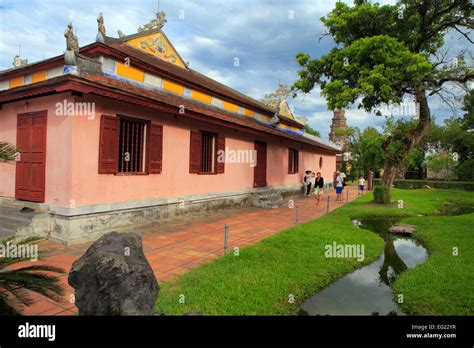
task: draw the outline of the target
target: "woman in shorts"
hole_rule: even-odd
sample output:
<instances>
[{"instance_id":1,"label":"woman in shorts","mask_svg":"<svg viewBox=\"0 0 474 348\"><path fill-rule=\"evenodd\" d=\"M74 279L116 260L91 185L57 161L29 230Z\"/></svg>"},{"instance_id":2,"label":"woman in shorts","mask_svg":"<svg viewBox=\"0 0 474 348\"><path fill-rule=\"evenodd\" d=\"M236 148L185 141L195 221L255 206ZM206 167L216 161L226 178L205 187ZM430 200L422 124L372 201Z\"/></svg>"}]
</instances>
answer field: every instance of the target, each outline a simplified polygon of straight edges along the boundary
<instances>
[{"instance_id":1,"label":"woman in shorts","mask_svg":"<svg viewBox=\"0 0 474 348\"><path fill-rule=\"evenodd\" d=\"M315 182L315 192L314 190L315 197L317 201L317 205L321 204L320 203L321 196L323 195L324 181L324 180L322 177L320 172L319 171L316 175Z\"/></svg>"}]
</instances>

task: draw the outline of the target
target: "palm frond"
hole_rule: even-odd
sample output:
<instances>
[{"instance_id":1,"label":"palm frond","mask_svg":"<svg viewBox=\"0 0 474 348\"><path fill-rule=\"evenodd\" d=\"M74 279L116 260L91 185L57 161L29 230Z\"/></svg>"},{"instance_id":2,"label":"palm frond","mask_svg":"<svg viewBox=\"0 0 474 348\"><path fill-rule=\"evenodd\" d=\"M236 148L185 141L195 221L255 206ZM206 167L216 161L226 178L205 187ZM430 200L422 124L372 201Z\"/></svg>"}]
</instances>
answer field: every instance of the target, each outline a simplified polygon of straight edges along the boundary
<instances>
[{"instance_id":1,"label":"palm frond","mask_svg":"<svg viewBox=\"0 0 474 348\"><path fill-rule=\"evenodd\" d=\"M49 275L39 272L37 273L25 272L18 270L0 273L0 287L3 287L14 295L18 295L18 291L19 289L32 291L40 294L52 299L56 300L63 294L64 290L59 283L59 277ZM8 283L8 288L4 287Z\"/></svg>"},{"instance_id":2,"label":"palm frond","mask_svg":"<svg viewBox=\"0 0 474 348\"><path fill-rule=\"evenodd\" d=\"M30 306L33 302L30 296L31 292L40 294L55 301L60 301L60 297L65 292L59 281L59 276L47 274L46 272L50 273L65 274L64 269L46 265L31 265L15 269L10 269L6 267L19 262L29 260L26 258L12 258L2 257L0 260L0 315L12 315L9 313L18 313L11 302L15 300L26 306ZM15 243L18 245L23 244L29 244L37 240L37 238L32 238ZM11 240L7 239L0 242L5 245Z\"/></svg>"},{"instance_id":3,"label":"palm frond","mask_svg":"<svg viewBox=\"0 0 474 348\"><path fill-rule=\"evenodd\" d=\"M5 162L14 161L17 153L19 151L17 147L13 145L6 142L1 142L0 140L0 162Z\"/></svg>"},{"instance_id":4,"label":"palm frond","mask_svg":"<svg viewBox=\"0 0 474 348\"><path fill-rule=\"evenodd\" d=\"M14 316L21 314L11 306L2 295L0 292L0 315L3 315Z\"/></svg>"}]
</instances>

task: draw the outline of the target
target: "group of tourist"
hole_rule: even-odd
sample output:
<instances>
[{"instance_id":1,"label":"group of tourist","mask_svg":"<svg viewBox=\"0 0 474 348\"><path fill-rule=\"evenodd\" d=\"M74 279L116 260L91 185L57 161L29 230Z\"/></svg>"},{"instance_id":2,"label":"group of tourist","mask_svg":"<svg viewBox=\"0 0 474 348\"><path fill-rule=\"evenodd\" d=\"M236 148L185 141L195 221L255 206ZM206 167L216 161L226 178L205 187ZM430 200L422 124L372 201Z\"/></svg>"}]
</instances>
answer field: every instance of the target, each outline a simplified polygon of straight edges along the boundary
<instances>
[{"instance_id":1,"label":"group of tourist","mask_svg":"<svg viewBox=\"0 0 474 348\"><path fill-rule=\"evenodd\" d=\"M314 188L314 196L316 199L318 205L320 204L321 196L323 195L324 183L324 179L319 171L315 174L312 170L306 170L303 183L305 187L305 195L310 197L313 186ZM334 182L334 186L336 190L336 202L342 202L343 191L346 184L346 174L337 170ZM365 185L365 180L362 174L358 181L358 188L359 192L363 192Z\"/></svg>"}]
</instances>

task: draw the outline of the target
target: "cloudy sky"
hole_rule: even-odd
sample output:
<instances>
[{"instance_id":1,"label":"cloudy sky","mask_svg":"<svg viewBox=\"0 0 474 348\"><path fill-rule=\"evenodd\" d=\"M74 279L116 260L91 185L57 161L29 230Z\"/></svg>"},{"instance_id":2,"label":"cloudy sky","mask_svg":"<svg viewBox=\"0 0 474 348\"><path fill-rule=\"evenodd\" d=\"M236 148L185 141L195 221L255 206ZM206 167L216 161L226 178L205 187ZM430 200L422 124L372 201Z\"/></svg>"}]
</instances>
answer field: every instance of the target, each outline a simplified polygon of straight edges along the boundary
<instances>
[{"instance_id":1,"label":"cloudy sky","mask_svg":"<svg viewBox=\"0 0 474 348\"><path fill-rule=\"evenodd\" d=\"M161 0L160 9L166 11L168 22L163 29L185 61L189 61L192 68L231 87L258 99L278 87L279 82L291 85L297 77L298 68L294 56L301 51L316 57L326 54L334 44L329 38L318 39L325 31L319 19L334 7L334 0ZM62 54L65 48L64 30L68 21L72 21L82 46L94 42L97 29L96 16L103 11L108 36L117 36L118 28L126 34L135 33L140 25L147 23L153 18L158 6L158 0L0 0L0 70L10 68L14 57L21 47L21 56L32 62ZM320 131L323 137L327 137L332 114L328 109L317 87L312 93L290 101L297 115L306 116L311 126ZM380 127L384 120L354 108L346 112L349 124L362 129L369 125ZM454 114L460 117L462 110L452 110L434 98L430 103L433 113L439 121ZM446 46L451 48L451 55L468 43L454 35L449 35ZM240 66L234 67L234 59L239 58ZM383 3L393 3L395 0L382 0Z\"/></svg>"}]
</instances>

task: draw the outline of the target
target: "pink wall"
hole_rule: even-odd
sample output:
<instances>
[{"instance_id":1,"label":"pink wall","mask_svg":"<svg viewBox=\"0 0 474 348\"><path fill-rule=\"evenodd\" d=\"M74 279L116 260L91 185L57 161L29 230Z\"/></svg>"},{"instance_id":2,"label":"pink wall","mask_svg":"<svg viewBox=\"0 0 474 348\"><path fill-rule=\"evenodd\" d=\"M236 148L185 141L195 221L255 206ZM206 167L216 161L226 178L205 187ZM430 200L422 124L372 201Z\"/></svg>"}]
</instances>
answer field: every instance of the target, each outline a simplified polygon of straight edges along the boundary
<instances>
[{"instance_id":1,"label":"pink wall","mask_svg":"<svg viewBox=\"0 0 474 348\"><path fill-rule=\"evenodd\" d=\"M27 106L25 101L8 104L4 105L0 111L0 139L16 145L17 121L17 114L21 113L48 110L48 115L46 169L46 189L45 202L58 205L69 205L69 199L71 192L71 187L70 183L71 175L71 137L72 123L70 118L56 115L55 103L61 102L66 98L70 97L69 93L59 95L30 99ZM7 197L14 197L15 193L15 171L16 167L15 163L0 163L0 196Z\"/></svg>"},{"instance_id":2,"label":"pink wall","mask_svg":"<svg viewBox=\"0 0 474 348\"><path fill-rule=\"evenodd\" d=\"M336 160L335 156L324 155L311 149L305 145L303 150L300 146L302 145L283 141L281 144L279 141L273 141L268 144L267 149L267 177L268 185L271 186L290 185L303 182L304 172L307 170L311 170L316 173L319 171L324 179L331 182L336 166ZM288 174L288 148L291 147L299 150L299 172L296 174ZM321 156L323 158L322 167L319 167L319 160Z\"/></svg>"},{"instance_id":3,"label":"pink wall","mask_svg":"<svg viewBox=\"0 0 474 348\"><path fill-rule=\"evenodd\" d=\"M28 111L34 111L48 109L48 129L46 179L46 203L62 206L78 206L171 197L177 197L214 192L226 192L237 191L253 187L253 167L245 163L225 163L225 174L211 175L189 174L190 129L213 131L226 137L226 147L236 150L254 150L254 140L267 141L267 181L270 186L301 184L305 169L320 171L327 180L331 180L335 167L335 156L323 156L323 169L318 168L320 155L306 145L303 150L300 145L285 140L251 137L240 132L220 128L210 124L205 124L99 97L85 96L81 98L68 96L70 101L75 99L79 102L95 102L96 117L92 118L85 116L55 116L54 104L58 101L62 101L64 97L47 97L30 100ZM119 114L150 120L163 126L163 170L161 174L137 176L98 174L98 165L100 118L102 114L114 115ZM24 110L24 102L5 105L0 112L0 139L16 143L16 115ZM15 166L11 164L0 164L0 195L14 197ZM300 170L298 174L287 175L288 165L288 147L298 148L300 152Z\"/></svg>"}]
</instances>

